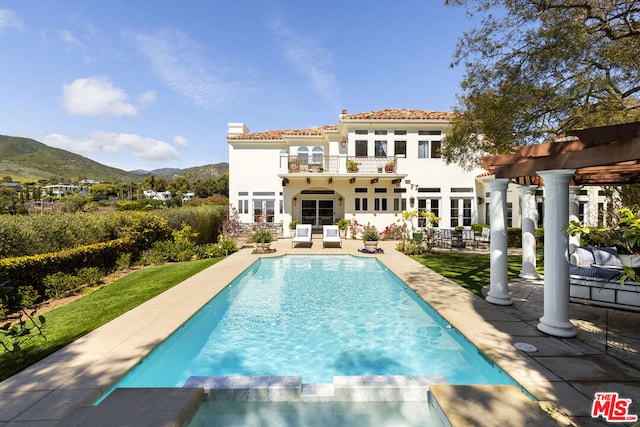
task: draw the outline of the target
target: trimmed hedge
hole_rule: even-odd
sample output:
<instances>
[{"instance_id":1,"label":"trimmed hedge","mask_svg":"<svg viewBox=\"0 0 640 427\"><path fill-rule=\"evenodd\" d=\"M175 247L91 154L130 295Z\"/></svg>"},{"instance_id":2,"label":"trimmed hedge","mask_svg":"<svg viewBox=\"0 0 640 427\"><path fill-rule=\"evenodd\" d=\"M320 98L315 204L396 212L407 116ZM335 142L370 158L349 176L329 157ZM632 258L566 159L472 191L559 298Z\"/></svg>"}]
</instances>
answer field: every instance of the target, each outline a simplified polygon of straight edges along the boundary
<instances>
[{"instance_id":1,"label":"trimmed hedge","mask_svg":"<svg viewBox=\"0 0 640 427\"><path fill-rule=\"evenodd\" d=\"M121 254L126 253L137 253L141 247L139 243L128 237L53 253L2 259L0 261L0 282L5 282L15 290L9 294L9 306L12 307L19 287L24 286L32 286L42 298L46 297L46 290L42 280L54 272L58 272L70 274L76 273L79 269L87 267L95 267L104 272L112 270Z\"/></svg>"},{"instance_id":2,"label":"trimmed hedge","mask_svg":"<svg viewBox=\"0 0 640 427\"><path fill-rule=\"evenodd\" d=\"M94 267L106 273L113 270L122 254L131 254L133 259L137 259L141 253L151 247L155 242L170 239L171 231L166 220L156 216L145 214L133 216L126 221L126 225L117 232L121 235L113 240L47 253L0 259L0 283L5 283L14 289L9 295L8 307L14 308L17 301L18 289L25 286L32 286L43 299L47 294L43 280L46 276L56 273L74 274L83 268Z\"/></svg>"}]
</instances>

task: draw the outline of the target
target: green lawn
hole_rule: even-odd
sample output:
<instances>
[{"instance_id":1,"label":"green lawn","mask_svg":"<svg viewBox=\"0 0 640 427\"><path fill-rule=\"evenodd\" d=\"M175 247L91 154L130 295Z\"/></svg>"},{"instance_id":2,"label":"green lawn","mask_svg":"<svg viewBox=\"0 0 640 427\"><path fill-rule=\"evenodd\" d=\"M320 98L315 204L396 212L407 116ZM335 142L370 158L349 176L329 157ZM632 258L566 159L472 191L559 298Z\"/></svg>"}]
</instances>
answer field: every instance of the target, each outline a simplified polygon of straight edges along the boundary
<instances>
[{"instance_id":1,"label":"green lawn","mask_svg":"<svg viewBox=\"0 0 640 427\"><path fill-rule=\"evenodd\" d=\"M11 354L0 348L0 381L5 379L50 354L60 348L130 310L219 261L224 258L214 258L190 262L168 264L149 267L134 272L121 279L115 281L96 292L87 295L75 301L46 313L46 322L44 330L45 338L36 335L31 338L29 342L24 344L26 359L20 362Z\"/></svg>"},{"instance_id":2,"label":"green lawn","mask_svg":"<svg viewBox=\"0 0 640 427\"><path fill-rule=\"evenodd\" d=\"M442 275L452 280L477 295L483 297L481 291L482 287L490 283L490 256L483 254L470 254L439 252L413 256L412 258ZM520 273L522 264L520 255L510 255L508 258L508 277L517 277ZM542 272L543 261L539 257L537 263L538 271Z\"/></svg>"}]
</instances>

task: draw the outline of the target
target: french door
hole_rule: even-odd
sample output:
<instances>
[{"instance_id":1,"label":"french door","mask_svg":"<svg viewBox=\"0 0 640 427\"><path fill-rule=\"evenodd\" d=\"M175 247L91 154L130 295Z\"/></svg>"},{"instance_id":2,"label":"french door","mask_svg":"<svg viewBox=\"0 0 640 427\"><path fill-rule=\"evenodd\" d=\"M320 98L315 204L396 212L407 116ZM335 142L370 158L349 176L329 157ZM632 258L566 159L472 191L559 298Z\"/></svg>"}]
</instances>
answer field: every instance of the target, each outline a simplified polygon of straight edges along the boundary
<instances>
[{"instance_id":1,"label":"french door","mask_svg":"<svg viewBox=\"0 0 640 427\"><path fill-rule=\"evenodd\" d=\"M310 224L317 227L324 225L330 225L335 223L334 214L334 200L320 199L303 199L301 202L301 223L306 224Z\"/></svg>"}]
</instances>

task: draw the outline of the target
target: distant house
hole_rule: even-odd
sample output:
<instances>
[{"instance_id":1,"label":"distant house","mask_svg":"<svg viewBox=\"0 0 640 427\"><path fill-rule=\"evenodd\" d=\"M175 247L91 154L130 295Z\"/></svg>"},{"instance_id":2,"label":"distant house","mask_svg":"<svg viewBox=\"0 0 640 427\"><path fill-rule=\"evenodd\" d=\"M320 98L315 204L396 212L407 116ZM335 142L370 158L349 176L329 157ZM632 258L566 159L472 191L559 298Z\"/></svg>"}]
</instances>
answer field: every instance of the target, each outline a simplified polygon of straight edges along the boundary
<instances>
[{"instance_id":1,"label":"distant house","mask_svg":"<svg viewBox=\"0 0 640 427\"><path fill-rule=\"evenodd\" d=\"M91 185L100 184L100 181L84 179L79 182L80 185Z\"/></svg>"},{"instance_id":2,"label":"distant house","mask_svg":"<svg viewBox=\"0 0 640 427\"><path fill-rule=\"evenodd\" d=\"M143 195L148 198L150 198L154 200L166 201L171 200L171 192L167 191L161 192L156 192L153 190L143 190Z\"/></svg>"},{"instance_id":3,"label":"distant house","mask_svg":"<svg viewBox=\"0 0 640 427\"><path fill-rule=\"evenodd\" d=\"M59 184L57 185L50 185L43 187L42 196L48 196L63 197L66 195L79 193L80 187L75 185L63 185Z\"/></svg>"},{"instance_id":4,"label":"distant house","mask_svg":"<svg viewBox=\"0 0 640 427\"><path fill-rule=\"evenodd\" d=\"M186 193L183 195L182 202L186 202L192 199L195 195L196 194L189 192L191 193Z\"/></svg>"}]
</instances>

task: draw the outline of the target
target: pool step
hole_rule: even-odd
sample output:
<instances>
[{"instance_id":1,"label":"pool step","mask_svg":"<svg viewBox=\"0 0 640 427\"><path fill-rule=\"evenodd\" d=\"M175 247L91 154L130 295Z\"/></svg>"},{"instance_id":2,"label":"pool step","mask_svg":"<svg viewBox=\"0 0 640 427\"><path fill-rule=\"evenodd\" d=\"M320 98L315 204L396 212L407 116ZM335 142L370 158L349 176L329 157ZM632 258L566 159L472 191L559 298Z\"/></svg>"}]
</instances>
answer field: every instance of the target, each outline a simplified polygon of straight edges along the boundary
<instances>
[{"instance_id":1,"label":"pool step","mask_svg":"<svg viewBox=\"0 0 640 427\"><path fill-rule=\"evenodd\" d=\"M189 378L185 384L184 388L203 388L211 400L243 401L401 401L426 402L429 387L436 384L448 384L442 376L333 376L333 383L323 384L303 384L300 376L199 376Z\"/></svg>"}]
</instances>

